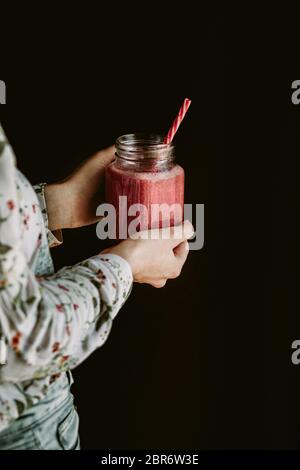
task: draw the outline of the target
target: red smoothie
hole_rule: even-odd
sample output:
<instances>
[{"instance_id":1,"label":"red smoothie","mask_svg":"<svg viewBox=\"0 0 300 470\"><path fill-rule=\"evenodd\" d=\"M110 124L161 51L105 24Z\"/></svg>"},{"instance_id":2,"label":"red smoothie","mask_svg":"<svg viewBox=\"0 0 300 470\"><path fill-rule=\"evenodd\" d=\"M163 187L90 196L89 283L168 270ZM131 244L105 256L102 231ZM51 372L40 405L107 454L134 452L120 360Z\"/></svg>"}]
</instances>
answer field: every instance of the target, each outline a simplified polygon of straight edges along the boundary
<instances>
[{"instance_id":1,"label":"red smoothie","mask_svg":"<svg viewBox=\"0 0 300 470\"><path fill-rule=\"evenodd\" d=\"M119 222L128 224L139 216L138 230L180 224L183 219L184 189L184 171L182 167L173 163L173 155L169 147L158 144L159 150L155 151L152 142L150 143L151 153L143 140L141 146L132 146L132 139L129 143L134 150L126 153L127 148L123 145L120 152L117 139L116 160L109 165L106 170L106 202L112 204L116 210L117 238L119 238ZM132 208L133 212L129 213L131 204L141 204L146 208L141 211L136 208ZM127 207L119 206L120 196L127 196Z\"/></svg>"}]
</instances>

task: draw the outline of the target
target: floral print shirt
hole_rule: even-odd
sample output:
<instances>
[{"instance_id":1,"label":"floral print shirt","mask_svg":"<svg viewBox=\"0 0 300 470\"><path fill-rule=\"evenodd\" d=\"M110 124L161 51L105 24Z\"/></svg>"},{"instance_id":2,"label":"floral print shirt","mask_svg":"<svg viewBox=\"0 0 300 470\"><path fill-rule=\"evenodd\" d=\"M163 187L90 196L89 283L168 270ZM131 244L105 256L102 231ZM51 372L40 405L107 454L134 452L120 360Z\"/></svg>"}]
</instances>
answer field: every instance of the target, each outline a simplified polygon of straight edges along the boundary
<instances>
[{"instance_id":1,"label":"floral print shirt","mask_svg":"<svg viewBox=\"0 0 300 470\"><path fill-rule=\"evenodd\" d=\"M109 335L113 320L131 291L132 285L132 274L129 264L121 257L111 254L100 255L89 258L73 266L65 267L55 274L49 248L61 242L61 233L52 233L48 230L46 209L44 195L44 183L33 188L28 181L16 168L14 154L0 126L0 338L0 359L3 363L0 367L0 431L7 427L26 410L45 396L54 381L61 380L66 371L75 367L88 357L93 351L103 345Z\"/></svg>"}]
</instances>

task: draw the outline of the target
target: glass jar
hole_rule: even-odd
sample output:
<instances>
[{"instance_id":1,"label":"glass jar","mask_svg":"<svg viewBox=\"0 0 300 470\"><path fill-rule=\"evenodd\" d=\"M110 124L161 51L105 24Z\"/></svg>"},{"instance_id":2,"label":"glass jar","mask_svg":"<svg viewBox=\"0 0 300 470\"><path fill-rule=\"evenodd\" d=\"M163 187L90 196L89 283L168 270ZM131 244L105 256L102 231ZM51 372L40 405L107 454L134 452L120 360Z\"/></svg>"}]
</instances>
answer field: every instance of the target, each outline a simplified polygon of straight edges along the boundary
<instances>
[{"instance_id":1,"label":"glass jar","mask_svg":"<svg viewBox=\"0 0 300 470\"><path fill-rule=\"evenodd\" d=\"M116 150L115 159L106 169L106 202L112 204L116 211L116 224L118 228L122 225L122 232L123 236L117 235L117 238L126 238L129 233L127 229L131 223L130 231L136 231L175 225L181 223L183 219L184 189L184 169L175 162L174 144L163 144L164 137L156 134L128 134L120 137L116 140ZM124 226L126 226L126 235L124 237Z\"/></svg>"}]
</instances>

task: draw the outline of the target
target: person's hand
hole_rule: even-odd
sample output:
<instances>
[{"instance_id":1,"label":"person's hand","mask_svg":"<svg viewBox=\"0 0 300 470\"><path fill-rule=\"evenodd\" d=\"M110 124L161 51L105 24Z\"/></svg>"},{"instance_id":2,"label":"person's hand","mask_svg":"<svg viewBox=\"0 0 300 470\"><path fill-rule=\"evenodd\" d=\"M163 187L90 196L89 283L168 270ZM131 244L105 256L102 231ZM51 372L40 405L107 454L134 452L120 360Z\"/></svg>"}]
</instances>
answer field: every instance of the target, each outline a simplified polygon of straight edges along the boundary
<instances>
[{"instance_id":1,"label":"person's hand","mask_svg":"<svg viewBox=\"0 0 300 470\"><path fill-rule=\"evenodd\" d=\"M185 221L184 224L169 228L164 228L159 231L159 239L150 238L153 231L144 231L136 234L136 239L129 238L121 242L115 246L104 250L99 254L112 253L119 255L127 261L131 267L133 275L134 281L138 283L146 283L158 288L163 287L168 279L172 279L178 277L189 253L189 246L187 240L193 236L194 232L193 226L189 221ZM166 239L162 238L170 232L170 237Z\"/></svg>"},{"instance_id":2,"label":"person's hand","mask_svg":"<svg viewBox=\"0 0 300 470\"><path fill-rule=\"evenodd\" d=\"M97 153L85 161L69 176L64 180L56 184L45 185L45 196L47 209L49 229L53 230L67 228L74 228L92 224L100 219L96 215L96 208L101 202L101 196L103 193L103 184L105 169L107 165L114 160L115 147L111 146Z\"/></svg>"}]
</instances>

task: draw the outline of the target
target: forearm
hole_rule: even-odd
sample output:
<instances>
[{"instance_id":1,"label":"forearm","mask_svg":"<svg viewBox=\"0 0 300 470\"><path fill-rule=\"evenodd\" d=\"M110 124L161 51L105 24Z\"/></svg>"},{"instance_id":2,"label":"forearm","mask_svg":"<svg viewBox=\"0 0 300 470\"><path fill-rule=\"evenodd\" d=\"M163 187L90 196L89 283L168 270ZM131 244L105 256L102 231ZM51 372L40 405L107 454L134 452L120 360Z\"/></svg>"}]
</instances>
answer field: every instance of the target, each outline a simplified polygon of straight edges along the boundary
<instances>
[{"instance_id":1,"label":"forearm","mask_svg":"<svg viewBox=\"0 0 300 470\"><path fill-rule=\"evenodd\" d=\"M66 228L72 228L72 200L70 192L67 184L63 182L61 183L51 184L47 184L44 189L44 193L47 209L48 222L48 226L49 230L53 231Z\"/></svg>"},{"instance_id":2,"label":"forearm","mask_svg":"<svg viewBox=\"0 0 300 470\"><path fill-rule=\"evenodd\" d=\"M36 279L33 273L24 265L23 271L18 277L8 278L4 288L0 292L0 325L7 340L8 348L7 364L0 369L0 382L9 380L13 382L46 376L77 366L97 348L104 344L110 332L113 320L129 294L132 283L132 277L129 265L120 257L113 255L105 255L92 257L72 267L63 268L54 275L43 279Z\"/></svg>"}]
</instances>

